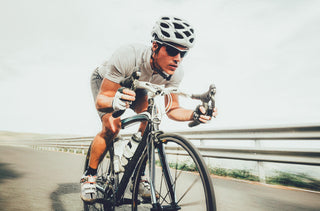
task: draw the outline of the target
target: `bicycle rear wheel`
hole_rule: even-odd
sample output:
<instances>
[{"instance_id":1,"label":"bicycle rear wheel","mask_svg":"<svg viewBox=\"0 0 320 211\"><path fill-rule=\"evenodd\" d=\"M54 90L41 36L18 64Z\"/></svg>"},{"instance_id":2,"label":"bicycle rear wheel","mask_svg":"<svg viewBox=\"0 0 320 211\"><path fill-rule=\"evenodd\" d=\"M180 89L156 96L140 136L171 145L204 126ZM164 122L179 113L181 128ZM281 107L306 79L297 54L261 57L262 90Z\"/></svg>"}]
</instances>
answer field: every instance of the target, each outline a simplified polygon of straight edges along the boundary
<instances>
[{"instance_id":1,"label":"bicycle rear wheel","mask_svg":"<svg viewBox=\"0 0 320 211\"><path fill-rule=\"evenodd\" d=\"M175 134L163 134L158 137L156 148L155 163L156 163L155 172L155 181L153 181L155 189L157 203L152 205L150 201L143 200L138 193L140 180L142 172L144 172L144 167L147 161L146 176L149 176L147 157L147 153L144 153L143 156L138 165L136 178L134 180L134 187L132 195L132 210L149 210L153 207L153 210L192 210L203 210L212 211L216 210L216 205L212 180L209 174L204 161L197 149L189 141L182 137Z\"/></svg>"},{"instance_id":2,"label":"bicycle rear wheel","mask_svg":"<svg viewBox=\"0 0 320 211\"><path fill-rule=\"evenodd\" d=\"M111 195L114 193L107 193L107 191L113 191L111 187L110 181L111 179L114 175L113 162L110 161L110 149L107 149L107 150L102 157L97 169L97 202L91 204L84 202L83 203L84 211L99 211L114 210L114 206L107 202L106 197L106 193L107 195ZM91 146L90 146L87 154L86 157L84 168L84 172L85 172L89 165L89 161L91 152Z\"/></svg>"}]
</instances>

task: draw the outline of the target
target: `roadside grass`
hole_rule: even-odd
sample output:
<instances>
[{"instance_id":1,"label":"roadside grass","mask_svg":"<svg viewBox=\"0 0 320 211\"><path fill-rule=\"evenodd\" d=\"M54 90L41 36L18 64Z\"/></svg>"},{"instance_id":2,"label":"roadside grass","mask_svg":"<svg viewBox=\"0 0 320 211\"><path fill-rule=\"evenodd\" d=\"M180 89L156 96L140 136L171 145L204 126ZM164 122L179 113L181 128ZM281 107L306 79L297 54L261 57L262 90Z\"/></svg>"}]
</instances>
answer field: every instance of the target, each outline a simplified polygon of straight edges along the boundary
<instances>
[{"instance_id":1,"label":"roadside grass","mask_svg":"<svg viewBox=\"0 0 320 211\"><path fill-rule=\"evenodd\" d=\"M276 171L277 175L269 177L266 178L266 182L269 184L279 184L281 185L294 187L307 189L316 191L320 191L320 180L314 178L306 174L301 173L297 174L289 173L288 172Z\"/></svg>"},{"instance_id":2,"label":"roadside grass","mask_svg":"<svg viewBox=\"0 0 320 211\"><path fill-rule=\"evenodd\" d=\"M229 177L246 180L253 181L259 181L259 177L255 175L252 174L249 170L239 169L233 169L215 168L209 168L209 172L212 174L220 176Z\"/></svg>"}]
</instances>

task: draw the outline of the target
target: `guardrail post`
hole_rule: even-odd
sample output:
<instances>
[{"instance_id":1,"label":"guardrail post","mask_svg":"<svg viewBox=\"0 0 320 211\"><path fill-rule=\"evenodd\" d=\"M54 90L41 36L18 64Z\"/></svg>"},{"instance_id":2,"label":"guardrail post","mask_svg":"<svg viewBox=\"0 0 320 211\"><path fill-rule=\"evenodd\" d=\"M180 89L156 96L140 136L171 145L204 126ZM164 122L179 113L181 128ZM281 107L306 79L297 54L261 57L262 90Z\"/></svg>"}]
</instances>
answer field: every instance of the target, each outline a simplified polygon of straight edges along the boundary
<instances>
[{"instance_id":1,"label":"guardrail post","mask_svg":"<svg viewBox=\"0 0 320 211\"><path fill-rule=\"evenodd\" d=\"M264 167L264 163L261 161L257 161L259 177L260 182L265 183L266 183L265 172ZM255 140L254 139L256 148L260 149L261 148L261 144L260 140Z\"/></svg>"},{"instance_id":2,"label":"guardrail post","mask_svg":"<svg viewBox=\"0 0 320 211\"><path fill-rule=\"evenodd\" d=\"M200 141L200 146L205 146L205 141L202 139L198 140Z\"/></svg>"}]
</instances>

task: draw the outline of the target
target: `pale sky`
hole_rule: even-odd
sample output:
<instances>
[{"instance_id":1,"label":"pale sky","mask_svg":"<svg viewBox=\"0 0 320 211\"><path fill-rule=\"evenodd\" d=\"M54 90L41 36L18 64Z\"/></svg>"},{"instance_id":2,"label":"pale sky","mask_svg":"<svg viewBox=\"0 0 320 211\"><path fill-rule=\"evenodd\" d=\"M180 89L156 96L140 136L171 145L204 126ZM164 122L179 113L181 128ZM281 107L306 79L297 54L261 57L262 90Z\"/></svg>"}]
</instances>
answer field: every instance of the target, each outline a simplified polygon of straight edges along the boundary
<instances>
[{"instance_id":1,"label":"pale sky","mask_svg":"<svg viewBox=\"0 0 320 211\"><path fill-rule=\"evenodd\" d=\"M320 100L319 96L320 86L320 1L314 0L180 0L173 1L165 0L118 1L114 0L79 1L61 0L51 1L45 0L14 0L0 2L0 120L0 130L61 134L93 135L100 130L100 123L95 110L91 94L89 79L94 68L110 57L113 51L122 45L130 43L143 43L150 46L152 26L161 15L175 15L186 19L194 26L196 33L196 41L195 45L183 62L185 76L181 88L190 92L203 92L213 82L217 88L217 106L219 110L219 116L206 125L202 125L196 129L242 127L258 127L274 125L287 125L320 124ZM179 130L187 129L187 123L175 123L163 119L163 129ZM198 104L189 100L181 99L182 106L192 109Z\"/></svg>"}]
</instances>

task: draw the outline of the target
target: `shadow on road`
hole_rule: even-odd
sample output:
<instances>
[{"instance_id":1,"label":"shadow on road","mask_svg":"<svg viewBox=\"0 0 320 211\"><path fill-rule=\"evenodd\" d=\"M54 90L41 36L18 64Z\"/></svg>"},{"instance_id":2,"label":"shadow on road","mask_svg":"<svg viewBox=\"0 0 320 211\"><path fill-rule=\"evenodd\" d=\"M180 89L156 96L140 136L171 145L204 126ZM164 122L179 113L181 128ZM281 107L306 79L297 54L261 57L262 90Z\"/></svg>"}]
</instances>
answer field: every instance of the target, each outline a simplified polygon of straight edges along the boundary
<instances>
[{"instance_id":1,"label":"shadow on road","mask_svg":"<svg viewBox=\"0 0 320 211\"><path fill-rule=\"evenodd\" d=\"M0 163L0 183L3 183L5 179L15 179L21 177L23 174L17 172L12 168L9 166L12 164L4 163Z\"/></svg>"},{"instance_id":2,"label":"shadow on road","mask_svg":"<svg viewBox=\"0 0 320 211\"><path fill-rule=\"evenodd\" d=\"M5 183L5 180L11 180L19 178L23 176L23 174L16 171L10 166L13 164L5 163L0 163L0 189L2 189L1 187L1 183ZM5 202L6 204L6 200L4 200L2 194L0 194L0 205L1 209L5 208L6 207Z\"/></svg>"},{"instance_id":3,"label":"shadow on road","mask_svg":"<svg viewBox=\"0 0 320 211\"><path fill-rule=\"evenodd\" d=\"M67 183L63 184L59 184L59 186L55 191L51 193L50 198L52 202L52 210L60 211L64 211L69 210L71 209L65 207L66 203L64 203L64 200L68 200L67 194L79 194L78 201L82 201L80 199L80 187L79 183ZM69 200L69 205L74 202L72 198L70 202Z\"/></svg>"}]
</instances>

